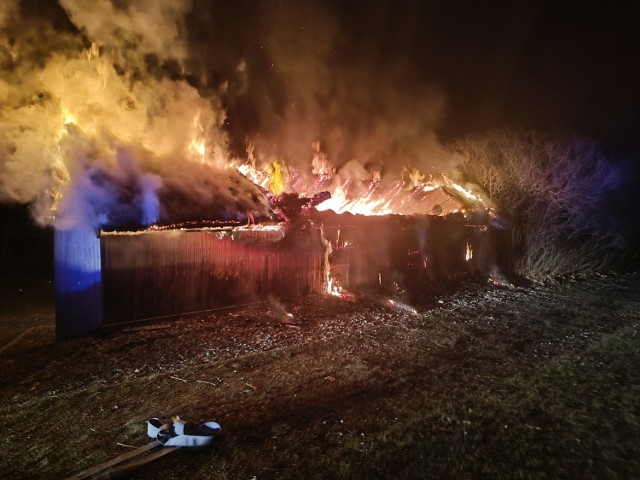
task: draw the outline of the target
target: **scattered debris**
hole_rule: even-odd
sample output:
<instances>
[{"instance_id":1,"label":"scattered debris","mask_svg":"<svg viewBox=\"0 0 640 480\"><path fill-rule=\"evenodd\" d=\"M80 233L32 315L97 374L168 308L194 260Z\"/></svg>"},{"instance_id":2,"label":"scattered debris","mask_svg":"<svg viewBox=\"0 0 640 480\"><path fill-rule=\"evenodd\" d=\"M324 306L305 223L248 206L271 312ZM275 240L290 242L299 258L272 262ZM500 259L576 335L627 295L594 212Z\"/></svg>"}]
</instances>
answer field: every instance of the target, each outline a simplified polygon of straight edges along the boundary
<instances>
[{"instance_id":1,"label":"scattered debris","mask_svg":"<svg viewBox=\"0 0 640 480\"><path fill-rule=\"evenodd\" d=\"M176 450L179 447L163 447L156 439L143 446L137 448L127 453L119 455L111 460L98 464L69 477L64 480L83 480L105 478L113 478L127 474L155 460Z\"/></svg>"},{"instance_id":2,"label":"scattered debris","mask_svg":"<svg viewBox=\"0 0 640 480\"><path fill-rule=\"evenodd\" d=\"M134 449L138 447L118 442L116 442L117 445L123 447Z\"/></svg>"},{"instance_id":3,"label":"scattered debris","mask_svg":"<svg viewBox=\"0 0 640 480\"><path fill-rule=\"evenodd\" d=\"M196 380L197 383L208 384L213 386L217 386L218 384L209 381L201 380Z\"/></svg>"}]
</instances>

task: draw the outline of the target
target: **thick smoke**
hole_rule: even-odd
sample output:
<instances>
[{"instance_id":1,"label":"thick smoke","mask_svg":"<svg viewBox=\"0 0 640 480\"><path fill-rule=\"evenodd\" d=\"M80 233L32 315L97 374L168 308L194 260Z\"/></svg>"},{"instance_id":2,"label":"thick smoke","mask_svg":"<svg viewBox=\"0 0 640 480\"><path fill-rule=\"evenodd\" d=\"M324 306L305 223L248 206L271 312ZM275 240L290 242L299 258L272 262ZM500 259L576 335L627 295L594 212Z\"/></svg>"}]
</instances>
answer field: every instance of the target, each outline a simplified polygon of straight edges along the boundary
<instances>
[{"instance_id":1,"label":"thick smoke","mask_svg":"<svg viewBox=\"0 0 640 480\"><path fill-rule=\"evenodd\" d=\"M11 22L16 17L18 10L19 5L18 0L6 0L0 10L0 28L3 28Z\"/></svg>"},{"instance_id":2,"label":"thick smoke","mask_svg":"<svg viewBox=\"0 0 640 480\"><path fill-rule=\"evenodd\" d=\"M188 55L186 28L184 22L185 16L191 9L191 0L166 0L162 1L152 0L93 0L89 3L85 0L59 0L75 25L82 29L92 41L102 45L108 45L121 62L125 62L129 66L143 66L145 56L152 55L160 62L173 61L182 64Z\"/></svg>"},{"instance_id":3,"label":"thick smoke","mask_svg":"<svg viewBox=\"0 0 640 480\"><path fill-rule=\"evenodd\" d=\"M314 170L337 171L336 181L350 181L354 192L382 172L381 184L399 178L403 167L416 167L429 174L444 169L446 158L435 134L444 110L444 96L420 80L409 55L411 36L402 32L413 12L390 2L304 2L277 0L223 2L191 0L59 0L59 4L37 0L5 1L0 20L0 201L31 203L37 222L62 227L85 223L97 228L210 219L242 219L270 214L263 192L226 166L233 156L268 163L276 160L296 169L301 177L310 179ZM314 164L313 159L327 159L331 166ZM384 19L398 13L402 14L391 23Z\"/></svg>"},{"instance_id":4,"label":"thick smoke","mask_svg":"<svg viewBox=\"0 0 640 480\"><path fill-rule=\"evenodd\" d=\"M194 9L198 14L190 19L192 51L199 53L191 59L191 69L210 79L211 71L223 72L220 77L227 79L226 98L233 149L239 154L251 141L257 157L263 160L282 159L304 173L310 173L315 144L335 167L340 168L354 160L364 167L370 176L372 169L382 169L383 175L396 175L406 166L417 167L429 173L442 170L446 165L446 156L435 134L444 111L444 95L419 79L408 52L413 32L405 38L405 18L388 23L388 18L399 11L410 17L412 12L390 2L299 2L280 0L267 0L260 2L233 2L233 7L227 7L223 1L212 7L209 1L197 0Z\"/></svg>"},{"instance_id":5,"label":"thick smoke","mask_svg":"<svg viewBox=\"0 0 640 480\"><path fill-rule=\"evenodd\" d=\"M35 217L44 224L52 222L54 213L59 229L86 223L95 228L210 219L241 219L268 214L268 205L260 190L240 175L222 167L228 158L227 137L222 128L226 115L217 96L202 97L180 74L188 51L185 41L184 15L190 10L189 2L172 0L127 2L63 0L57 14L74 22L61 29L53 22L30 14L30 8L14 3L3 11L1 36L0 103L0 200L32 204Z\"/></svg>"}]
</instances>

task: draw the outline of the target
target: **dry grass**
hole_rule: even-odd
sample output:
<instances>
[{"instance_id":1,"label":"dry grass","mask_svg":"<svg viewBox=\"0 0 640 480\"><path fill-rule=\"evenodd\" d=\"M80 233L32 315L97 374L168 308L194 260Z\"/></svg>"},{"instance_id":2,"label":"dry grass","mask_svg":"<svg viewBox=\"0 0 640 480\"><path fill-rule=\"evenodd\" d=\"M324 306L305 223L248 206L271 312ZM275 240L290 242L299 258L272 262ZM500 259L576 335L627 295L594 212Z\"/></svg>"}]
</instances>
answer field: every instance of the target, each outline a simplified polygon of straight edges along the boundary
<instances>
[{"instance_id":1,"label":"dry grass","mask_svg":"<svg viewBox=\"0 0 640 480\"><path fill-rule=\"evenodd\" d=\"M414 300L418 315L390 309L368 296L352 303L317 297L109 334L101 337L54 343L52 326L42 325L0 355L1 414L5 430L0 478L59 478L123 452L119 444L145 444L145 419L176 414L196 420L219 420L225 436L213 449L179 451L136 473L135 478L287 479L344 478L634 478L640 476L640 373L640 277L600 276L574 281L512 289L496 289L470 283L461 292L441 292Z\"/></svg>"}]
</instances>

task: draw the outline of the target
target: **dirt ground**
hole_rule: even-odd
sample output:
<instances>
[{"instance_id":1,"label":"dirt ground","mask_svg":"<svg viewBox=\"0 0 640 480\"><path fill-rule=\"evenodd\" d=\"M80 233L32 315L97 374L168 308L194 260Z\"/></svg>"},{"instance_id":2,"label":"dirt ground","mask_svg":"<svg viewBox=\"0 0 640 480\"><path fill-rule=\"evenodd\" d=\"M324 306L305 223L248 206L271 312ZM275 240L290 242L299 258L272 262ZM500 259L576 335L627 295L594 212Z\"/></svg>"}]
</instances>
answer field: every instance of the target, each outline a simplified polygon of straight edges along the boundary
<instances>
[{"instance_id":1,"label":"dirt ground","mask_svg":"<svg viewBox=\"0 0 640 480\"><path fill-rule=\"evenodd\" d=\"M5 292L0 322L0 414L3 426L0 478L61 478L147 443L146 419L176 415L196 421L216 420L225 432L212 448L180 449L132 474L133 479L232 479L529 478L640 478L640 274L611 274L564 279L552 284L501 288L474 282L413 298L411 307L390 304L384 294L361 295L350 301L316 296L288 302L273 301L240 310L213 312L183 320L134 326L88 338L56 342L50 286L30 291L17 289Z\"/></svg>"}]
</instances>

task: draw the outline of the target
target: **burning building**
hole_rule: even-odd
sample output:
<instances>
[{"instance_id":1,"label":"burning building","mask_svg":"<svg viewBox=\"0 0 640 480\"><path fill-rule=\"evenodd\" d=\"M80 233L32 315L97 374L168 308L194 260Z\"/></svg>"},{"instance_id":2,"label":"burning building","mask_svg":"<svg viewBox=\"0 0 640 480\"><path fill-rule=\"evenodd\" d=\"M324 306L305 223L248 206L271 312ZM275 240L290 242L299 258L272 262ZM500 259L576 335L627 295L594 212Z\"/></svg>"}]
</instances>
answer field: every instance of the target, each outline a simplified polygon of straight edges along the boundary
<instances>
[{"instance_id":1,"label":"burning building","mask_svg":"<svg viewBox=\"0 0 640 480\"><path fill-rule=\"evenodd\" d=\"M338 39L330 14L318 5L272 12L264 26L265 49L256 47L229 68L207 75L202 58L194 55L188 26L200 22L189 1L95 1L61 0L42 15L13 0L1 11L0 148L0 201L29 203L37 223L54 227L58 336L65 337L95 330L101 326L161 316L176 315L254 301L272 295L286 297L407 282L415 285L481 265L469 251L482 233L468 212L489 208L479 196L441 174L446 163L433 131L443 101L432 89L417 88L404 76L401 90L393 78L385 85L373 83L374 75L360 75L345 61L339 71L320 61L317 45L282 38L281 26L308 20L325 47ZM398 67L389 77L406 73Z\"/></svg>"},{"instance_id":2,"label":"burning building","mask_svg":"<svg viewBox=\"0 0 640 480\"><path fill-rule=\"evenodd\" d=\"M57 323L58 336L64 337L93 331L103 326L144 319L192 313L224 306L245 304L272 296L284 297L299 296L322 291L323 252L318 238L306 234L298 235L295 242L285 241L282 229L277 227L228 227L219 227L121 232L88 232L80 230L56 230L55 238Z\"/></svg>"},{"instance_id":3,"label":"burning building","mask_svg":"<svg viewBox=\"0 0 640 480\"><path fill-rule=\"evenodd\" d=\"M107 326L161 317L182 316L222 307L237 306L270 298L289 298L312 294L346 295L348 291L377 288L428 288L429 283L480 268L479 263L470 262L471 244L479 251L488 239L477 236L477 230L486 231L486 225L471 225L468 214L452 212L447 215L366 215L317 210L313 205L300 212L304 201L280 214L280 221L241 225L219 221L215 224L157 227L134 231L112 230L56 229L55 237L57 332L60 337L74 336ZM448 197L449 204L454 205L454 197Z\"/></svg>"}]
</instances>

